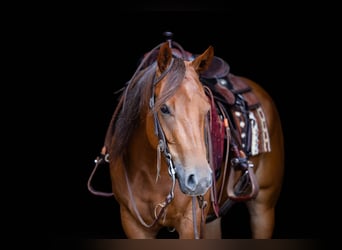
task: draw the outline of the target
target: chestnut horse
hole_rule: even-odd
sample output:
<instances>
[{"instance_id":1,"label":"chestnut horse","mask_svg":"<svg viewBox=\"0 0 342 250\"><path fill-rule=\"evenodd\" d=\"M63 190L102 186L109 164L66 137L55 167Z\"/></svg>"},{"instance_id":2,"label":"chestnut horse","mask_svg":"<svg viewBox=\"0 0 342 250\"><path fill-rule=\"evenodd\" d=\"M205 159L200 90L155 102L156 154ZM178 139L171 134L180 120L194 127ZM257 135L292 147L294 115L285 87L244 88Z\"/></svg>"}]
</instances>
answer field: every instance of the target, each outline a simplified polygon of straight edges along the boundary
<instances>
[{"instance_id":1,"label":"chestnut horse","mask_svg":"<svg viewBox=\"0 0 342 250\"><path fill-rule=\"evenodd\" d=\"M109 163L113 194L120 206L122 227L128 239L155 239L162 228L170 228L176 230L180 239L221 238L221 219L234 202L245 202L249 210L252 238L272 238L275 221L275 208L282 185L284 156L282 130L279 116L271 97L258 85L249 79L231 74L223 60L215 56L211 45L201 55L194 55L181 49L172 48L176 43L170 40L159 45L145 55L133 76L123 89L105 138L105 143L97 163L106 161ZM239 86L245 91L228 90L227 84ZM220 74L226 77L219 87L217 82Z\"/></svg>"}]
</instances>

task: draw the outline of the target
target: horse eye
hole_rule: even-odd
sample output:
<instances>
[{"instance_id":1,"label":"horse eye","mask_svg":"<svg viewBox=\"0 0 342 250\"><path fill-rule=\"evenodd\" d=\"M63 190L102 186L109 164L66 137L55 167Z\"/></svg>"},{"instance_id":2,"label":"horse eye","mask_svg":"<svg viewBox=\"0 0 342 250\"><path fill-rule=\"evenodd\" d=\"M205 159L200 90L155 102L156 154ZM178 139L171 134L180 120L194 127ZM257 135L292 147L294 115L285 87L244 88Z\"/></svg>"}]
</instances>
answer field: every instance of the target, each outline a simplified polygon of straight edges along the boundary
<instances>
[{"instance_id":1,"label":"horse eye","mask_svg":"<svg viewBox=\"0 0 342 250\"><path fill-rule=\"evenodd\" d=\"M170 111L166 104L163 104L160 109L163 114L170 114Z\"/></svg>"}]
</instances>

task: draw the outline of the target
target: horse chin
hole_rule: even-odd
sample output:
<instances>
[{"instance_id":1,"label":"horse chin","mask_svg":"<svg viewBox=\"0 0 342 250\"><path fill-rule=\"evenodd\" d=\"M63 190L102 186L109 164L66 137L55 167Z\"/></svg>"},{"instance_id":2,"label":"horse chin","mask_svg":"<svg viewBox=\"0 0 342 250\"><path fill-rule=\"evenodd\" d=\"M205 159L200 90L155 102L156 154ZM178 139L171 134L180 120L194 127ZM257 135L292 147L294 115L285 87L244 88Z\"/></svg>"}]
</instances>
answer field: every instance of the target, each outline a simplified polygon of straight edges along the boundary
<instances>
[{"instance_id":1,"label":"horse chin","mask_svg":"<svg viewBox=\"0 0 342 250\"><path fill-rule=\"evenodd\" d=\"M210 168L200 169L202 171L197 171L196 168L193 168L185 170L185 168L181 166L177 166L175 167L176 175L181 191L185 194L191 196L195 196L204 195L212 185L212 176Z\"/></svg>"},{"instance_id":2,"label":"horse chin","mask_svg":"<svg viewBox=\"0 0 342 250\"><path fill-rule=\"evenodd\" d=\"M186 195L191 196L201 196L205 195L210 187L206 188L205 189L201 188L193 192L193 191L187 189L183 189L185 188L181 186L181 185L180 183L180 188L182 192Z\"/></svg>"}]
</instances>

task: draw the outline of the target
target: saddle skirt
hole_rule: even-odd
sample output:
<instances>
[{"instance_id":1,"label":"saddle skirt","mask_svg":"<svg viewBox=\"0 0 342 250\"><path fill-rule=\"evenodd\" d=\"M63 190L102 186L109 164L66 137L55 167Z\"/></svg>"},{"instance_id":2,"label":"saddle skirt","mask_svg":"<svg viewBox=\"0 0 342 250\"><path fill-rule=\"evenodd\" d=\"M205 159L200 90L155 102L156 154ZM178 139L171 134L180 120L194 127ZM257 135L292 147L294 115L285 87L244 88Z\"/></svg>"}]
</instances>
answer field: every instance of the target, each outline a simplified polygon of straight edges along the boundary
<instances>
[{"instance_id":1,"label":"saddle skirt","mask_svg":"<svg viewBox=\"0 0 342 250\"><path fill-rule=\"evenodd\" d=\"M257 97L250 86L245 81L229 72L229 65L223 59L216 57L211 67L199 77L205 88L209 99L211 103L211 160L211 165L214 172L212 196L213 213L208 214L206 221L209 222L227 213L227 212L234 202L248 200L254 198L258 192L259 188L255 180L254 171L248 169L250 164L244 165L244 163L249 162L248 157L271 151L268 128L265 115L262 107ZM228 197L221 206L219 203L220 198L225 189L225 183L221 182L220 186L217 186L216 182L222 174L228 173L229 177L235 176L236 171L242 170L243 171L235 185L229 182L227 185L226 190ZM234 166L232 159L238 159L238 167ZM234 193L238 193L241 195L230 195ZM246 185L239 185L242 183L249 183ZM228 157L231 161L227 161Z\"/></svg>"},{"instance_id":2,"label":"saddle skirt","mask_svg":"<svg viewBox=\"0 0 342 250\"><path fill-rule=\"evenodd\" d=\"M222 142L222 132L214 131L218 129L221 130L224 114L228 117L231 136L233 136L240 149L243 150L246 156L253 156L262 153L271 151L271 147L269 139L269 134L265 115L262 106L250 87L239 78L229 72L228 75L221 78L209 78L201 77L201 82L211 90L217 112L218 119L212 118L212 122L217 123L212 126L212 137L213 149L222 147L214 145L223 143ZM220 159L222 158L223 150L213 152L213 155ZM217 138L219 134L221 138Z\"/></svg>"}]
</instances>

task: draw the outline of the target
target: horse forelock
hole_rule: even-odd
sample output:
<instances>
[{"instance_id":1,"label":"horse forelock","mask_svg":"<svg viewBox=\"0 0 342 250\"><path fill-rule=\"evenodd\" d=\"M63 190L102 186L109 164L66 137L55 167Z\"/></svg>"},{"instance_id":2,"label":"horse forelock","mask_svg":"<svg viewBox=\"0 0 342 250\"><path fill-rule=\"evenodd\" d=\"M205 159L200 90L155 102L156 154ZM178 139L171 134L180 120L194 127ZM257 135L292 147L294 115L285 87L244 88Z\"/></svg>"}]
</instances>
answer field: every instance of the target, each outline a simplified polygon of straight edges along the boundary
<instances>
[{"instance_id":1,"label":"horse forelock","mask_svg":"<svg viewBox=\"0 0 342 250\"><path fill-rule=\"evenodd\" d=\"M123 99L122 106L115 123L115 129L112 140L114 144L112 148L111 156L116 157L124 152L135 128L140 125L140 123L144 121L144 116L149 109L149 103L152 96L153 86L156 75L157 64L155 62L150 65L138 73L128 84L121 97ZM176 57L167 75L160 81L164 83L155 83L158 84L165 84L162 91L156 100L154 108L149 110L152 112L159 109L161 105L167 101L174 94L181 84L184 77L186 68L183 60Z\"/></svg>"},{"instance_id":2,"label":"horse forelock","mask_svg":"<svg viewBox=\"0 0 342 250\"><path fill-rule=\"evenodd\" d=\"M165 78L163 90L159 95L157 100L156 101L154 108L152 111L154 111L158 110L161 106L163 104L172 96L173 96L181 84L184 78L186 69L185 64L183 60L179 58L174 58L174 62L167 75Z\"/></svg>"}]
</instances>

